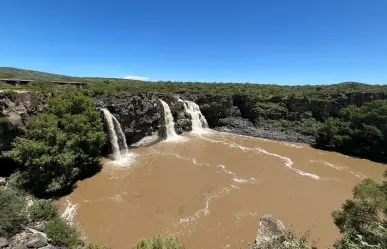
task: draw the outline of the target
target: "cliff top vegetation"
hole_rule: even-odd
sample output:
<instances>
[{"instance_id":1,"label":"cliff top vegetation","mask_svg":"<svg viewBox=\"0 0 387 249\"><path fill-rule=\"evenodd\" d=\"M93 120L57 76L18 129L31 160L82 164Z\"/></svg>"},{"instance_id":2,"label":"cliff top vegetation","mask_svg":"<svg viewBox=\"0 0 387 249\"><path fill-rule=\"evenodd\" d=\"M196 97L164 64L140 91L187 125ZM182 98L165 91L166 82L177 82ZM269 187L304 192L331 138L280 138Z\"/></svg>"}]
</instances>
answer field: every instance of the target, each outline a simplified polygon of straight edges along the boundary
<instances>
[{"instance_id":1,"label":"cliff top vegetation","mask_svg":"<svg viewBox=\"0 0 387 249\"><path fill-rule=\"evenodd\" d=\"M59 87L51 81L67 81L86 82L89 86L83 87L97 93L125 91L136 92L163 92L186 93L200 93L223 94L227 95L232 94L243 94L265 99L276 96L283 97L307 97L319 99L329 99L346 93L365 92L375 93L378 92L387 92L387 85L371 85L363 83L353 82L346 82L337 84L323 85L298 85L292 86L245 83L215 82L211 83L197 82L150 81L143 81L113 78L83 77L75 77L21 69L4 67L0 67L0 79L5 78L30 79L35 81L23 86L11 86L4 83L0 83L0 89L50 90Z\"/></svg>"}]
</instances>

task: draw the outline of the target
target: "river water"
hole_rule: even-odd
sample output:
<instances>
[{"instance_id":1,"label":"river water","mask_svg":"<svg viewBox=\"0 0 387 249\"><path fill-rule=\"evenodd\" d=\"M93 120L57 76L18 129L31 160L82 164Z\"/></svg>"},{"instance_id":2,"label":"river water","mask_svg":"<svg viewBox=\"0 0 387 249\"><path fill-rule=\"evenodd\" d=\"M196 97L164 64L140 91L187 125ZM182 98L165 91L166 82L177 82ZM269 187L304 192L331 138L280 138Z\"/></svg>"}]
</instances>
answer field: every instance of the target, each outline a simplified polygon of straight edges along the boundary
<instances>
[{"instance_id":1,"label":"river water","mask_svg":"<svg viewBox=\"0 0 387 249\"><path fill-rule=\"evenodd\" d=\"M268 213L283 221L284 224L302 234L310 230L310 241L316 241L320 248L331 246L340 235L331 218L331 212L341 206L344 201L352 196L352 188L366 176L380 181L383 173L387 166L369 161L349 157L336 153L317 150L307 145L266 140L212 131L206 133L186 135L182 140L161 142L150 147L130 150L131 158L125 163L116 164L107 160L102 171L93 177L79 182L74 192L60 201L63 205L71 203L74 210L74 224L80 228L89 241L105 244L117 249L131 248L138 240L151 237L157 234L179 236L180 240L188 248L248 248L248 244L253 242L255 238L260 216Z\"/></svg>"}]
</instances>

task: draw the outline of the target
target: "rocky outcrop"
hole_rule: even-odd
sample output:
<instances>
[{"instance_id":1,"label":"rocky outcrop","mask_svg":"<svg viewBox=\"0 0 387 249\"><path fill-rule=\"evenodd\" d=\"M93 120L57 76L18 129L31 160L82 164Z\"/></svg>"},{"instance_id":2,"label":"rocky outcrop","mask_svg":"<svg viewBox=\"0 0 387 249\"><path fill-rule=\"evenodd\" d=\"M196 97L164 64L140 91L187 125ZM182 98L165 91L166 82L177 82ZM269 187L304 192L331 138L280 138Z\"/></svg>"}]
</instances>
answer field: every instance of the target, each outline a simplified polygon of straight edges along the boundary
<instances>
[{"instance_id":1,"label":"rocky outcrop","mask_svg":"<svg viewBox=\"0 0 387 249\"><path fill-rule=\"evenodd\" d=\"M30 228L28 228L23 231L17 234L8 240L4 238L0 238L0 248L5 249L27 249L31 248L38 249L36 248L43 249L53 249L57 248L50 244L46 234ZM2 239L5 243L1 243Z\"/></svg>"},{"instance_id":2,"label":"rocky outcrop","mask_svg":"<svg viewBox=\"0 0 387 249\"><path fill-rule=\"evenodd\" d=\"M98 107L108 109L119 121L123 129L128 145L135 147L150 145L161 140L165 135L163 112L159 99L163 99L169 106L174 117L176 134L181 134L192 130L191 114L185 112L183 104L179 99L189 100L198 104L210 127L219 131L230 132L244 135L295 142L314 143L314 135L299 134L299 130L281 127L277 128L266 124L283 120L292 122L296 128L302 120L314 118L319 121L323 121L330 117L337 116L341 109L350 105L360 106L370 101L378 99L387 99L387 93L378 93L360 92L344 94L335 94L328 96L324 99L316 99L292 97L280 97L276 96L266 99L237 94L233 95L203 94L183 93L179 94L165 93L135 93L122 92L109 95L107 94L98 95L94 97ZM0 151L8 150L13 139L23 131L26 117L35 113L43 106L46 98L43 94L30 92L26 93L6 92L0 92Z\"/></svg>"},{"instance_id":3,"label":"rocky outcrop","mask_svg":"<svg viewBox=\"0 0 387 249\"><path fill-rule=\"evenodd\" d=\"M279 220L270 215L265 215L261 217L257 234L253 247L253 249L258 249L265 248L270 245L276 244L277 243L279 244L283 242L285 238L286 229L282 222Z\"/></svg>"},{"instance_id":4,"label":"rocky outcrop","mask_svg":"<svg viewBox=\"0 0 387 249\"><path fill-rule=\"evenodd\" d=\"M156 96L148 93L133 94L129 93L119 93L111 95L99 95L94 98L98 108L107 108L117 119L120 123L126 138L128 145L138 142L145 137L154 135L156 133L162 136L163 132L163 110Z\"/></svg>"},{"instance_id":5,"label":"rocky outcrop","mask_svg":"<svg viewBox=\"0 0 387 249\"><path fill-rule=\"evenodd\" d=\"M25 129L25 122L28 116L33 115L41 109L45 102L46 98L44 94L33 92L0 92L0 166L0 176L9 176L14 171L17 166L15 162L2 154L6 151L11 149L11 144L15 137L23 133Z\"/></svg>"},{"instance_id":6,"label":"rocky outcrop","mask_svg":"<svg viewBox=\"0 0 387 249\"><path fill-rule=\"evenodd\" d=\"M158 141L157 137L161 138L165 136L165 130L164 111L159 99L161 99L168 103L175 121L175 129L178 135L186 131L192 130L191 117L184 112L184 108L182 103L178 101L178 96L170 94L152 93L119 93L111 95L101 95L95 96L97 107L106 108L115 116L120 123L125 135L128 145L133 145L133 147L148 145Z\"/></svg>"},{"instance_id":7,"label":"rocky outcrop","mask_svg":"<svg viewBox=\"0 0 387 249\"><path fill-rule=\"evenodd\" d=\"M24 123L27 117L32 114L39 110L44 103L44 98L42 94L31 92L24 92L20 93L14 92L0 92L0 151L8 150L10 148L10 144L16 136L20 134L25 128Z\"/></svg>"}]
</instances>

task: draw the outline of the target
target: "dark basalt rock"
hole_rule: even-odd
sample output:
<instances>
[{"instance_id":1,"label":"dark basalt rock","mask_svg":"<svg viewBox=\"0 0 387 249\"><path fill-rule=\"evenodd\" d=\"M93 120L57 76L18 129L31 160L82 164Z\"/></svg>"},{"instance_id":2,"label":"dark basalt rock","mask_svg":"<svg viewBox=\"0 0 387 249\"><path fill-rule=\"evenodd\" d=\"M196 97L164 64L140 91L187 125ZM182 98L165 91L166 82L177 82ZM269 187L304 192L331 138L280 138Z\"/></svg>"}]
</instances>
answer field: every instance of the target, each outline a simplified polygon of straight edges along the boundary
<instances>
[{"instance_id":1,"label":"dark basalt rock","mask_svg":"<svg viewBox=\"0 0 387 249\"><path fill-rule=\"evenodd\" d=\"M120 123L126 137L128 144L136 143L146 136L150 136L155 132L159 132L162 137L164 124L163 109L156 95L145 93L136 94L126 93L118 93L111 95L99 95L95 97L97 107L102 108L107 108L117 119Z\"/></svg>"},{"instance_id":2,"label":"dark basalt rock","mask_svg":"<svg viewBox=\"0 0 387 249\"><path fill-rule=\"evenodd\" d=\"M34 92L25 92L21 93L15 92L0 92L0 151L8 150L10 149L10 145L14 138L22 133L25 129L24 123L26 119L29 115L32 115L42 108L45 102L45 95Z\"/></svg>"},{"instance_id":3,"label":"dark basalt rock","mask_svg":"<svg viewBox=\"0 0 387 249\"><path fill-rule=\"evenodd\" d=\"M387 99L387 93L370 93L361 92L331 95L324 99L316 99L293 97L282 97L274 96L268 99L262 99L241 94L232 95L180 93L138 93L121 92L110 95L104 94L94 96L98 108L107 108L119 121L125 134L128 145L135 144L140 145L144 143L137 143L148 136L154 138L158 136L161 138L165 136L164 111L159 99L163 99L170 107L175 123L175 129L178 134L191 131L192 127L191 116L184 111L184 106L180 99L193 101L198 104L210 127L215 130L271 139L314 144L314 137L302 135L292 130L272 128L268 129L263 128L259 125L269 121L281 120L296 121L312 118L323 122L329 117L336 117L341 109L350 105L360 106L373 100L382 99ZM23 132L25 120L29 115L33 115L41 109L48 95L32 92L23 93L11 92L0 92L0 151L10 150L10 145L14 138ZM268 111L261 106L272 108Z\"/></svg>"}]
</instances>

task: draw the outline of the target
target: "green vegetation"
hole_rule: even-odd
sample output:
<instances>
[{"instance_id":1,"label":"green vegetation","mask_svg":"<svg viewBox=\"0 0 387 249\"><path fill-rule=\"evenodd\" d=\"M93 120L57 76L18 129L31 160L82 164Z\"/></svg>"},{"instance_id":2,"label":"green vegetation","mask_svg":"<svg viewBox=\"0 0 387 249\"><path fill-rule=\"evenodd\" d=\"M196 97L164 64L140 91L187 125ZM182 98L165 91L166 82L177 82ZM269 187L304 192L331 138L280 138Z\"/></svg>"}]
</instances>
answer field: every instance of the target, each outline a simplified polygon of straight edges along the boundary
<instances>
[{"instance_id":1,"label":"green vegetation","mask_svg":"<svg viewBox=\"0 0 387 249\"><path fill-rule=\"evenodd\" d=\"M35 200L33 206L29 209L30 217L31 221L35 222L52 220L53 219L58 217L58 211L56 207L54 206L50 200Z\"/></svg>"},{"instance_id":2,"label":"green vegetation","mask_svg":"<svg viewBox=\"0 0 387 249\"><path fill-rule=\"evenodd\" d=\"M8 122L8 118L6 117L1 117L0 120L0 124L4 124Z\"/></svg>"},{"instance_id":3,"label":"green vegetation","mask_svg":"<svg viewBox=\"0 0 387 249\"><path fill-rule=\"evenodd\" d=\"M102 245L90 244L86 246L86 249L110 249L109 247Z\"/></svg>"},{"instance_id":4,"label":"green vegetation","mask_svg":"<svg viewBox=\"0 0 387 249\"><path fill-rule=\"evenodd\" d=\"M156 236L150 239L144 240L143 240L137 243L138 244L131 248L134 249L184 249L185 247L179 243L179 241L174 237L166 237L164 238L160 236Z\"/></svg>"},{"instance_id":5,"label":"green vegetation","mask_svg":"<svg viewBox=\"0 0 387 249\"><path fill-rule=\"evenodd\" d=\"M75 228L69 225L66 221L61 218L58 217L53 219L47 223L45 231L47 235L51 240L53 245L58 246L70 248L74 248L75 247L81 243L81 235L79 231Z\"/></svg>"},{"instance_id":6,"label":"green vegetation","mask_svg":"<svg viewBox=\"0 0 387 249\"><path fill-rule=\"evenodd\" d=\"M84 88L95 93L116 92L120 91L139 92L163 92L182 93L186 92L193 93L204 93L229 95L238 94L245 94L263 100L271 99L273 97L308 97L314 99L331 99L346 93L361 92L387 92L387 85L371 85L353 82L348 82L340 84L322 85L288 86L261 84L239 83L224 83L182 82L160 81L155 82L145 81L130 80L115 78L79 77L75 77L14 68L0 67L0 75L5 74L12 77L5 78L16 78L36 80L28 86L22 86L30 90L33 89L39 90L38 84L43 84L46 90L58 88L56 84L50 83L53 81L70 81L85 82L89 85ZM20 87L4 86L4 88L13 89L13 88L20 89Z\"/></svg>"},{"instance_id":7,"label":"green vegetation","mask_svg":"<svg viewBox=\"0 0 387 249\"><path fill-rule=\"evenodd\" d=\"M27 130L24 135L15 139L10 155L23 166L19 173L16 181L25 189L39 196L54 194L71 188L75 180L81 175L95 169L99 164L101 149L105 142L105 134L103 131L103 124L99 114L96 110L92 99L76 92L70 92L54 98L49 99L47 105L42 113L35 116L31 116L26 123Z\"/></svg>"},{"instance_id":8,"label":"green vegetation","mask_svg":"<svg viewBox=\"0 0 387 249\"><path fill-rule=\"evenodd\" d=\"M341 110L338 118L331 118L326 121L322 127L316 140L317 146L326 149L338 151L356 156L369 158L376 161L387 162L387 100L379 100L375 101L372 101L361 107L350 106Z\"/></svg>"},{"instance_id":9,"label":"green vegetation","mask_svg":"<svg viewBox=\"0 0 387 249\"><path fill-rule=\"evenodd\" d=\"M366 179L353 189L354 200L347 200L340 211L334 211L332 215L335 223L343 236L335 244L335 249L362 249L368 248L387 249L387 181L383 181L383 183L379 184L372 180ZM387 170L384 176L387 177Z\"/></svg>"},{"instance_id":10,"label":"green vegetation","mask_svg":"<svg viewBox=\"0 0 387 249\"><path fill-rule=\"evenodd\" d=\"M24 225L28 222L27 216L26 203L26 199L16 191L0 189L0 237L10 237L20 231Z\"/></svg>"},{"instance_id":11,"label":"green vegetation","mask_svg":"<svg viewBox=\"0 0 387 249\"><path fill-rule=\"evenodd\" d=\"M75 228L70 225L64 220L60 218L57 210L51 201L35 199L31 196L27 195L20 191L9 188L0 188L0 237L10 238L14 235L22 230L26 226L36 224L36 222L46 222L45 232L50 239L53 245L70 249L79 247L81 240L81 233ZM27 200L32 201L34 205L30 206L27 206ZM90 247L90 249L108 249L103 247Z\"/></svg>"}]
</instances>

